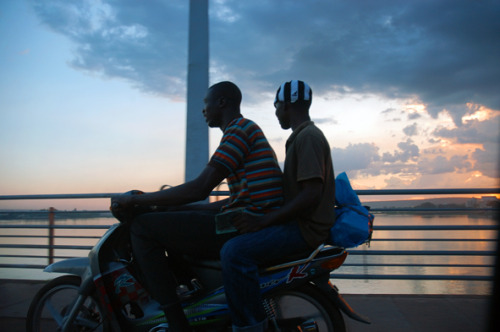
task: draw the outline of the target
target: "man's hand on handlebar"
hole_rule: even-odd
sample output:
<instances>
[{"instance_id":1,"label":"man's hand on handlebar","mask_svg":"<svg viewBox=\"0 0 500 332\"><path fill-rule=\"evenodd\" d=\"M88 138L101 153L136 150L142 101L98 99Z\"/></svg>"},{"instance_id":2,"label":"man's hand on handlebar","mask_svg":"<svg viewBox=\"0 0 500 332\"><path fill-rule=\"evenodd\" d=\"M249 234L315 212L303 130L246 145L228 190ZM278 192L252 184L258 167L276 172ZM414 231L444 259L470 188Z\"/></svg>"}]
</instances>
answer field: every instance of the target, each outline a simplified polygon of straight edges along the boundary
<instances>
[{"instance_id":1,"label":"man's hand on handlebar","mask_svg":"<svg viewBox=\"0 0 500 332\"><path fill-rule=\"evenodd\" d=\"M132 196L135 195L144 194L144 192L139 190L132 190L127 192L126 192L117 196L112 197L111 202L111 208L129 208L131 204Z\"/></svg>"},{"instance_id":2,"label":"man's hand on handlebar","mask_svg":"<svg viewBox=\"0 0 500 332\"><path fill-rule=\"evenodd\" d=\"M134 213L134 208L137 208L132 203L132 196L135 195L144 194L144 192L137 190L132 190L125 193L115 196L111 197L111 204L110 209L113 215L119 220L123 222L128 217L133 217Z\"/></svg>"}]
</instances>

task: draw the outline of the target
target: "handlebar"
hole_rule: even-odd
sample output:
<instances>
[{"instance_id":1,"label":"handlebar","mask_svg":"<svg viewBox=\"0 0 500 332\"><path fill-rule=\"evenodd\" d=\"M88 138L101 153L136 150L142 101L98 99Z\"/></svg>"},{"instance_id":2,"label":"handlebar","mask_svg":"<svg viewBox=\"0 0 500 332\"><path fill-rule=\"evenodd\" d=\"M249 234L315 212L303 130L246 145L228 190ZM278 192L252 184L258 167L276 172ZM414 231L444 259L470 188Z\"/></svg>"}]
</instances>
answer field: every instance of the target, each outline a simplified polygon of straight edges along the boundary
<instances>
[{"instance_id":1,"label":"handlebar","mask_svg":"<svg viewBox=\"0 0 500 332\"><path fill-rule=\"evenodd\" d=\"M136 215L137 215L136 207L131 207L127 206L123 207L118 202L114 201L113 202L113 197L111 202L110 209L114 217L121 222L127 222L131 221L134 217ZM136 195L144 194L144 192L139 190L132 190L121 194L121 196L125 196Z\"/></svg>"}]
</instances>

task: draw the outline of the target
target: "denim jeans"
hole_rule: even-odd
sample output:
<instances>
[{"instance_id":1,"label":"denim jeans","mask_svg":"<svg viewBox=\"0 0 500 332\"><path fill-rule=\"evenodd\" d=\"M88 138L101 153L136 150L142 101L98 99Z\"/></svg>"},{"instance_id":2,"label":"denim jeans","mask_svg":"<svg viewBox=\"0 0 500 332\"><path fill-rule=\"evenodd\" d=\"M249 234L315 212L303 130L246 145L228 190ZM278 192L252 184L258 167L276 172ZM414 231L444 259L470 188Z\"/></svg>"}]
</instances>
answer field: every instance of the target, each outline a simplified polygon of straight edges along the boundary
<instances>
[{"instance_id":1,"label":"denim jeans","mask_svg":"<svg viewBox=\"0 0 500 332\"><path fill-rule=\"evenodd\" d=\"M223 277L227 301L231 312L233 324L233 331L264 331L267 321L267 317L262 302L258 272L259 266L281 259L285 256L306 252L314 250L304 241L297 222L291 222L286 224L268 227L257 232L242 234L227 241L221 251L221 258Z\"/></svg>"}]
</instances>

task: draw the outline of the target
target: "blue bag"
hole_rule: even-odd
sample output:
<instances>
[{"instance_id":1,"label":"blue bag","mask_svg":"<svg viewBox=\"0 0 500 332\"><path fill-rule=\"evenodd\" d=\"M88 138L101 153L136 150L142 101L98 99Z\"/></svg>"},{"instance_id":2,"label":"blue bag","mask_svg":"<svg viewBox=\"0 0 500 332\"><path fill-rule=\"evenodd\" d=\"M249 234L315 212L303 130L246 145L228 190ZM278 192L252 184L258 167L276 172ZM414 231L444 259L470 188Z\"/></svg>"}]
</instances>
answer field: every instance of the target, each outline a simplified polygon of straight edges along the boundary
<instances>
[{"instance_id":1,"label":"blue bag","mask_svg":"<svg viewBox=\"0 0 500 332\"><path fill-rule=\"evenodd\" d=\"M330 230L330 234L329 243L344 248L352 248L370 241L373 230L373 223L374 217L366 207L362 206L358 196L352 188L346 173L344 172L337 176L335 182L336 220L334 225Z\"/></svg>"}]
</instances>

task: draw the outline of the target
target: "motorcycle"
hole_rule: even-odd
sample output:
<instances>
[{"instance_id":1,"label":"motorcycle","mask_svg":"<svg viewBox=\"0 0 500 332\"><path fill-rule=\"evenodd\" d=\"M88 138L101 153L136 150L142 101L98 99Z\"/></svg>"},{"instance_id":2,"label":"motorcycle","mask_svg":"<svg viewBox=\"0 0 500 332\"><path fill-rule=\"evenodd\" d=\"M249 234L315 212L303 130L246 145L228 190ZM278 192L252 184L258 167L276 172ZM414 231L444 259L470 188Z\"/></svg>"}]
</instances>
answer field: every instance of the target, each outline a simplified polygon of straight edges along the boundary
<instances>
[{"instance_id":1,"label":"motorcycle","mask_svg":"<svg viewBox=\"0 0 500 332\"><path fill-rule=\"evenodd\" d=\"M159 303L155 301L142 285L141 272L133 259L126 218L118 218L120 222L112 225L92 249L87 257L67 259L47 266L45 272L66 274L50 281L36 294L30 305L27 316L26 327L27 332L56 331L139 331L157 332L168 331L168 323ZM342 312L354 320L369 324L369 319L355 312L342 297L330 280L330 273L342 265L348 254L344 248L322 245L306 257L292 257L271 266L261 267L260 285L270 326L274 331L346 331ZM195 331L230 331L231 321L222 283L220 262L186 257L190 268L197 274L192 289L180 295L186 317Z\"/></svg>"}]
</instances>

